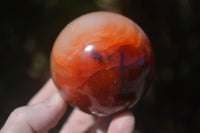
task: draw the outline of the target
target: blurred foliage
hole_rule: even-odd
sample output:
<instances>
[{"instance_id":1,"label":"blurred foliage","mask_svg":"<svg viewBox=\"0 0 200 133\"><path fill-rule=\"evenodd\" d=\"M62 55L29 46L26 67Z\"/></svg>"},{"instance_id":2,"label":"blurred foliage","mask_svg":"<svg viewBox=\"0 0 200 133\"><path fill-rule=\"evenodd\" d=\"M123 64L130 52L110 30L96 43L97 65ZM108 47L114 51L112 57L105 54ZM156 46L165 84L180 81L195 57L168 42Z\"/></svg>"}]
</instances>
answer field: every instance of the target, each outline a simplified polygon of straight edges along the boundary
<instances>
[{"instance_id":1,"label":"blurred foliage","mask_svg":"<svg viewBox=\"0 0 200 133\"><path fill-rule=\"evenodd\" d=\"M4 0L0 2L0 94L0 127L8 116L11 111L16 107L26 104L32 95L37 92L45 81L50 77L49 68L49 59L51 48L57 36L64 26L72 20L81 15L92 11L103 10L118 12L132 19L141 26L150 38L155 53L156 63L156 70L155 79L152 87L142 100L132 109L136 118L136 132L141 133L145 132L152 133L178 133L195 132L200 126L200 108L197 90L199 89L200 61L200 40L199 36L200 26L200 1L198 0L107 0L20 0L16 1L12 0Z\"/></svg>"}]
</instances>

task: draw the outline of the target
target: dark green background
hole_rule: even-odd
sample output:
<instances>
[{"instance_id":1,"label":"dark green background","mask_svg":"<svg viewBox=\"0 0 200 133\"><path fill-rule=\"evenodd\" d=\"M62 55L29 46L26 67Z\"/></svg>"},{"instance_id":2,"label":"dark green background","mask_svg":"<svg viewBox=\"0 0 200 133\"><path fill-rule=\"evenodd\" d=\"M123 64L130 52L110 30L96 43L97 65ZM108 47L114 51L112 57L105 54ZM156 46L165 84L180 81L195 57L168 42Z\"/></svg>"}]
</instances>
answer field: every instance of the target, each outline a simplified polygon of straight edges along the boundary
<instances>
[{"instance_id":1,"label":"dark green background","mask_svg":"<svg viewBox=\"0 0 200 133\"><path fill-rule=\"evenodd\" d=\"M103 10L118 12L132 19L141 26L150 38L155 55L156 61L156 71L154 81L152 87L142 99L132 110L136 118L136 129L137 133L181 133L196 132L200 126L200 109L198 88L200 90L200 70L200 21L200 0L2 0L0 3L0 126L2 126L10 113L13 109L19 106L25 105L28 101L40 88L50 76L49 69L49 59L51 48L57 36L63 27L72 20L83 14L94 11ZM51 131L56 132L58 128Z\"/></svg>"}]
</instances>

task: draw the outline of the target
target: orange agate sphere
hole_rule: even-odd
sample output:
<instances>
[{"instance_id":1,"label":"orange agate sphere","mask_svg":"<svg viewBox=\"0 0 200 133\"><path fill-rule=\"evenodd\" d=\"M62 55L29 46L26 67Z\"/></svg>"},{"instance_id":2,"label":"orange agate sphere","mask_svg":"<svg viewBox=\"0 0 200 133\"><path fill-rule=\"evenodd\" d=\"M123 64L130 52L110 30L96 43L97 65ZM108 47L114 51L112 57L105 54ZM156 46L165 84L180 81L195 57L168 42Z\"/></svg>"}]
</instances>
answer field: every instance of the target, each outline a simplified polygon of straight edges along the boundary
<instances>
[{"instance_id":1,"label":"orange agate sphere","mask_svg":"<svg viewBox=\"0 0 200 133\"><path fill-rule=\"evenodd\" d=\"M131 20L124 16L115 13L105 12L94 12L82 16L69 23L62 31L56 40L51 53L51 72L54 82L64 95L66 102L74 106L78 106L83 111L100 116L104 116L112 114L128 108L136 103L140 98L143 93L148 87L152 78L154 61L153 56L152 49L148 38L140 27Z\"/></svg>"}]
</instances>

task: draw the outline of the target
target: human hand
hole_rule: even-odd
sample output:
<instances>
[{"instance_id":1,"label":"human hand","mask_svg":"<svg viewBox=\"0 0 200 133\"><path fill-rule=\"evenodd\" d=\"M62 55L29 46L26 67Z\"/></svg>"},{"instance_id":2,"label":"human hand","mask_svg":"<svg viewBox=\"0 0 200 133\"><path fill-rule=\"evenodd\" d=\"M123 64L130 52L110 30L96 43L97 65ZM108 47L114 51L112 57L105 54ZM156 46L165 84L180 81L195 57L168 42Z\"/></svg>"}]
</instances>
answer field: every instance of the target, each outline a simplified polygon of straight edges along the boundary
<instances>
[{"instance_id":1,"label":"human hand","mask_svg":"<svg viewBox=\"0 0 200 133\"><path fill-rule=\"evenodd\" d=\"M27 106L20 107L14 110L10 115L4 126L0 131L0 133L46 133L52 128L56 126L58 122L66 111L67 105L63 99L60 95L51 79L44 85L44 86L30 101ZM132 133L134 129L135 120L132 114L128 111L117 114L115 116L103 117L101 118L87 114L81 111L77 108L75 108L61 129L59 133L107 133L105 132L112 133Z\"/></svg>"}]
</instances>

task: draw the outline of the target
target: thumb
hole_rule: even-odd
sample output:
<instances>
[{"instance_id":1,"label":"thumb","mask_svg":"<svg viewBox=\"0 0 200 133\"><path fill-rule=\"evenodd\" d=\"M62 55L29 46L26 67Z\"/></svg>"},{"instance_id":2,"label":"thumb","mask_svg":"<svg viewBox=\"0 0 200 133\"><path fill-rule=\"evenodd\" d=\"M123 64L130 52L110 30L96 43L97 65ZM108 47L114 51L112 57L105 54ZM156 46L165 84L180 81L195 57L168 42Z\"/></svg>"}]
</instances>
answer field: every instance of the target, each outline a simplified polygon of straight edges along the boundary
<instances>
[{"instance_id":1,"label":"thumb","mask_svg":"<svg viewBox=\"0 0 200 133\"><path fill-rule=\"evenodd\" d=\"M6 132L13 133L40 133L45 132L54 127L58 122L64 113L66 109L66 104L58 92L56 92L53 96L45 101L38 104L21 107L18 108L13 111L10 115L7 121L4 126L0 132L1 133L8 133Z\"/></svg>"}]
</instances>

